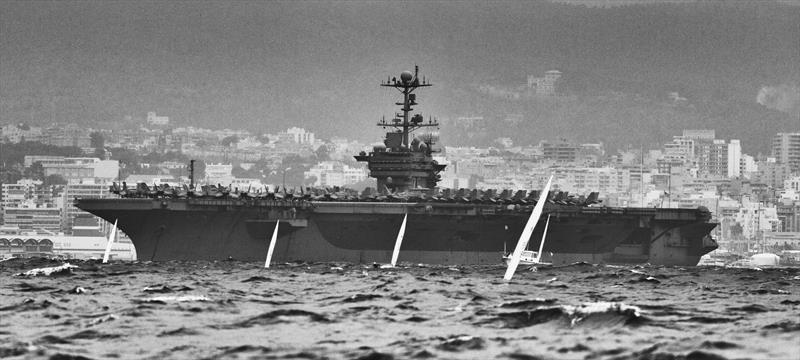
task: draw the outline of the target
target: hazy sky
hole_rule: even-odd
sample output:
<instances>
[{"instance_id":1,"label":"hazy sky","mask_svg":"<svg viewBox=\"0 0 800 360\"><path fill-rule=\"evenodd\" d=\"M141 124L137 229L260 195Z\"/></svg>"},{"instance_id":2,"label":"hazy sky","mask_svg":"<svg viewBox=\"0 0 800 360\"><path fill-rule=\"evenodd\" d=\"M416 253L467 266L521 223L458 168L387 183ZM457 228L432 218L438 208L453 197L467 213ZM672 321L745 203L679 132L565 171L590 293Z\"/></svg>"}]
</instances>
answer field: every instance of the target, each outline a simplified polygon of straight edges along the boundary
<instances>
[{"instance_id":1,"label":"hazy sky","mask_svg":"<svg viewBox=\"0 0 800 360\"><path fill-rule=\"evenodd\" d=\"M0 122L37 121L60 117L70 121L119 119L123 115L141 116L152 109L182 124L241 126L271 130L273 126L333 124L351 133L394 111L392 94L376 86L379 81L417 64L437 84L422 100L426 113L458 117L470 101L463 93L480 81L506 85L523 84L526 76L552 68L580 71L597 78L659 83L671 77L691 90L713 92L754 102L762 86L794 86L800 83L800 36L798 7L763 1L706 4L702 7L664 5L621 11L619 7L592 7L538 2L401 2L151 1L2 1L0 9Z\"/></svg>"}]
</instances>

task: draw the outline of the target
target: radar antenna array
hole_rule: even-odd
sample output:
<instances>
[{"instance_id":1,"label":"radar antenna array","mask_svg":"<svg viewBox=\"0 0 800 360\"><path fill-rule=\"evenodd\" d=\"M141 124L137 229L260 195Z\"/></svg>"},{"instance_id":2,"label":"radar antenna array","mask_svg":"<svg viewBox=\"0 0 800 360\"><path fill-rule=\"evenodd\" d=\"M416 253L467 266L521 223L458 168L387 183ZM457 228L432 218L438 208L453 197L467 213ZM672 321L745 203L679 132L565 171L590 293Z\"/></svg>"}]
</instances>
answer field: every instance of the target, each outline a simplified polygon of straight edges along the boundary
<instances>
[{"instance_id":1,"label":"radar antenna array","mask_svg":"<svg viewBox=\"0 0 800 360\"><path fill-rule=\"evenodd\" d=\"M403 94L403 101L395 104L401 107L402 113L396 113L391 122L387 122L384 116L377 125L384 128L389 127L396 128L402 135L402 143L405 147L409 147L409 134L418 129L424 127L438 127L439 125L437 120L429 116L428 123L419 120L423 118L421 114L417 114L410 118L410 114L413 109L412 106L418 105L415 92L418 88L433 86L423 77L421 82L418 75L420 69L415 64L415 69L413 74L409 71L402 72L399 79L395 77L389 78L388 76L386 82L379 85L381 86L394 88Z\"/></svg>"}]
</instances>

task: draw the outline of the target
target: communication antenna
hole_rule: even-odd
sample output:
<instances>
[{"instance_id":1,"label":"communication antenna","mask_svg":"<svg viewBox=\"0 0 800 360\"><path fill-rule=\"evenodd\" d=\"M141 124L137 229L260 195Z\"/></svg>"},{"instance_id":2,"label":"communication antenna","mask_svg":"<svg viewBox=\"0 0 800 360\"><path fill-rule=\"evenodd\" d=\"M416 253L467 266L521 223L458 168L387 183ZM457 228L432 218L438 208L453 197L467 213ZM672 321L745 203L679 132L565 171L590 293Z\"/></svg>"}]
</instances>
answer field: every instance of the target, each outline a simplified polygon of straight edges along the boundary
<instances>
[{"instance_id":1,"label":"communication antenna","mask_svg":"<svg viewBox=\"0 0 800 360\"><path fill-rule=\"evenodd\" d=\"M189 164L189 169L190 185L190 189L193 189L193 191L195 186L194 179L194 165L195 161L196 160L192 159Z\"/></svg>"},{"instance_id":2,"label":"communication antenna","mask_svg":"<svg viewBox=\"0 0 800 360\"><path fill-rule=\"evenodd\" d=\"M416 94L412 93L419 88L432 86L433 85L425 81L420 82L418 75L419 71L418 66L415 65L413 74L411 71L403 71L399 78L393 78L385 83L380 84L380 86L387 87L392 87L403 93L403 98L402 102L396 102L395 105L400 106L401 113L395 113L396 116L390 124L382 121L377 124L383 127L392 127L398 129L398 132L402 134L402 143L405 147L409 147L409 134L415 130L422 127L438 127L438 123L434 122L425 123L420 121L415 123L411 121L410 114L413 109L412 106L418 105L416 102Z\"/></svg>"}]
</instances>

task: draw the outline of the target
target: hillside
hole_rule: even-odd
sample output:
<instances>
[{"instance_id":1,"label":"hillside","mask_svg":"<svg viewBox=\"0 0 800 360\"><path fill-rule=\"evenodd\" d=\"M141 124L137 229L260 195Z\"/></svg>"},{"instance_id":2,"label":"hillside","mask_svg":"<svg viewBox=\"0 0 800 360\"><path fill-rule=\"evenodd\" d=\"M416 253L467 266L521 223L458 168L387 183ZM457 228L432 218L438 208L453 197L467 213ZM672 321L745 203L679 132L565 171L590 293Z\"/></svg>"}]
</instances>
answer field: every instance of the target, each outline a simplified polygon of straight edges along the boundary
<instances>
[{"instance_id":1,"label":"hillside","mask_svg":"<svg viewBox=\"0 0 800 360\"><path fill-rule=\"evenodd\" d=\"M603 95L577 95L552 98L532 98L515 101L495 102L475 96L473 106L485 109L484 126L473 128L454 125L457 121L446 121L442 129L442 142L448 145L475 146L489 146L497 137L509 137L518 145L536 144L542 140L566 139L575 142L603 142L609 152L630 145L637 147L658 147L685 129L715 129L718 139L742 139L745 150L755 154L769 152L769 141L759 141L763 139L770 140L779 129L797 129L800 125L788 115L756 104L732 101L726 102L704 102L695 104L688 101L674 101L618 92L609 92ZM519 121L507 121L505 114L524 114Z\"/></svg>"},{"instance_id":2,"label":"hillside","mask_svg":"<svg viewBox=\"0 0 800 360\"><path fill-rule=\"evenodd\" d=\"M420 111L446 118L476 115L495 117L524 112L528 123L536 123L534 137L567 134L615 143L624 138L633 143L667 140L681 128L716 127L721 137L742 138L746 152L763 152L776 131L800 131L800 42L800 7L772 1L734 2L707 1L602 7L542 2L268 2L188 3L184 2L0 2L0 123L75 122L86 125L115 123L129 116L142 118L150 110L170 117L175 124L217 128L239 127L272 132L291 126L303 126L325 136L345 136L372 142L380 136L379 129L364 130L365 125L393 112L393 95L377 87L379 81L419 64L424 74L437 85L422 97ZM563 106L513 103L476 91L481 84L511 89L523 85L527 76L555 68L564 72L572 99ZM694 106L693 110L664 105L666 93L677 91ZM621 99L607 100L609 90L622 94ZM622 137L634 124L637 132Z\"/></svg>"}]
</instances>

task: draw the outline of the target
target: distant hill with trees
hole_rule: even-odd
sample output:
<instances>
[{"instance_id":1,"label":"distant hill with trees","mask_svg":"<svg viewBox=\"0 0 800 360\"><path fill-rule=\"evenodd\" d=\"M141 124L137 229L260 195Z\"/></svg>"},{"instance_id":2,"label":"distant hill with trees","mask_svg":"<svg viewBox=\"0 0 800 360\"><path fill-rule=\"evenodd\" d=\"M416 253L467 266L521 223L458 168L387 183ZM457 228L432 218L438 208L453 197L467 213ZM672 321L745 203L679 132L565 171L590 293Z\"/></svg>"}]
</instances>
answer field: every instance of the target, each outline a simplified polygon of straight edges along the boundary
<instances>
[{"instance_id":1,"label":"distant hill with trees","mask_svg":"<svg viewBox=\"0 0 800 360\"><path fill-rule=\"evenodd\" d=\"M710 1L653 3L606 7L554 2L321 2L145 3L1 2L0 12L0 123L48 123L53 121L112 126L157 110L178 126L245 128L265 133L300 125L322 136L340 136L376 142L382 133L372 125L382 116L394 115L396 95L378 87L378 82L416 65L436 86L419 97L422 114L450 118L479 115L495 119L514 112L525 116L524 134L507 127L498 129L522 142L562 135L584 141L603 141L609 144L664 142L683 128L715 128L722 138L741 138L745 152L767 152L772 135L780 131L798 131L800 120L800 26L800 7L777 1ZM527 75L540 75L551 68L561 70L572 99L554 104L534 102L516 103L478 91L479 84L513 88L525 86ZM676 92L694 108L667 106L667 94ZM458 142L459 135L445 134L443 140ZM609 99L608 93L621 93L622 97Z\"/></svg>"}]
</instances>

